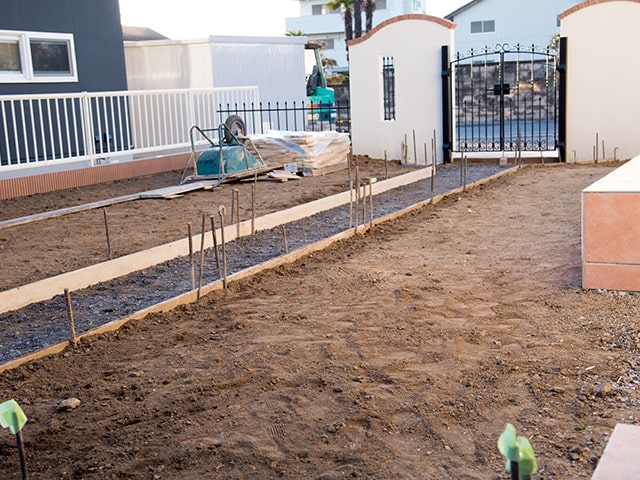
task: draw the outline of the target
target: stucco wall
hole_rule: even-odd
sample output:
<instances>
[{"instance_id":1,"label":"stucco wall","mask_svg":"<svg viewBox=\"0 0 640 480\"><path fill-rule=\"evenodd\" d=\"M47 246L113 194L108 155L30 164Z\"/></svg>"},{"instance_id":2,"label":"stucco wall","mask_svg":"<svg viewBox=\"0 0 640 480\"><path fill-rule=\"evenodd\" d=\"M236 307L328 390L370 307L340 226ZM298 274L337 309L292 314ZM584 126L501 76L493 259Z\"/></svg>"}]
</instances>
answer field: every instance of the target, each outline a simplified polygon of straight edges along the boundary
<instances>
[{"instance_id":1,"label":"stucco wall","mask_svg":"<svg viewBox=\"0 0 640 480\"><path fill-rule=\"evenodd\" d=\"M407 134L409 141L409 162L414 163L413 132L415 128L418 164L424 164L424 142L430 158L427 163L431 162L431 141L435 128L438 139L438 149L442 144L441 48L445 44L454 52L454 24L442 19L425 15L403 15L382 23L366 36L350 43L349 51L350 61L350 95L352 118L352 141L354 153L382 159L386 150L388 159L401 160L401 143ZM383 115L382 58L386 55L393 55L395 70L395 97L396 121L385 121ZM438 160L443 161L440 154Z\"/></svg>"},{"instance_id":2,"label":"stucco wall","mask_svg":"<svg viewBox=\"0 0 640 480\"><path fill-rule=\"evenodd\" d=\"M590 0L572 8L561 15L561 35L568 38L567 80L567 155L570 162L574 157L579 161L591 161L594 156L593 151L598 133L598 158L602 159L602 141L605 141L605 158L614 158L614 147L618 147L617 159L628 159L640 153L640 91L637 86L640 70L637 54L640 49L640 0Z\"/></svg>"}]
</instances>

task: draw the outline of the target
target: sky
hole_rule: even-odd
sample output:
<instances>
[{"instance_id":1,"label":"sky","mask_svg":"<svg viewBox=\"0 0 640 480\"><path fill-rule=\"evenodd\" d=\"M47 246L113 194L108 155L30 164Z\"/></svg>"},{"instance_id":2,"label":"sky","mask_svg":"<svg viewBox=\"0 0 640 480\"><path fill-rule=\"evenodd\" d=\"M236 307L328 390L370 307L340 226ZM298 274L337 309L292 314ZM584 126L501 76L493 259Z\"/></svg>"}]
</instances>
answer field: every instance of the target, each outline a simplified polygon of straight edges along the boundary
<instances>
[{"instance_id":1,"label":"sky","mask_svg":"<svg viewBox=\"0 0 640 480\"><path fill-rule=\"evenodd\" d=\"M279 36L285 33L285 18L299 15L299 2L294 0L119 0L122 25L128 26L149 27L172 39L191 39L202 38L213 35L266 36ZM436 16L444 16L469 1L467 0L425 0L427 4L427 13Z\"/></svg>"}]
</instances>

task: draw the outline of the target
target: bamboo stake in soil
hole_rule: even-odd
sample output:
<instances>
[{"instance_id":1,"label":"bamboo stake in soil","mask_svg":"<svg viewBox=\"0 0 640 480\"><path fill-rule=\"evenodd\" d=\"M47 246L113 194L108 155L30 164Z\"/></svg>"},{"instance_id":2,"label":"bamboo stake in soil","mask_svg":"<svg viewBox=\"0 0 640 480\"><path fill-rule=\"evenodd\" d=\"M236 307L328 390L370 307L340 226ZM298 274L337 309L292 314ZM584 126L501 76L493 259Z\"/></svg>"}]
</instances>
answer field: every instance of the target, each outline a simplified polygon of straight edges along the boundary
<instances>
[{"instance_id":1,"label":"bamboo stake in soil","mask_svg":"<svg viewBox=\"0 0 640 480\"><path fill-rule=\"evenodd\" d=\"M221 277L221 271L220 260L219 256L217 239L215 222L215 218L213 215L209 217L211 225L212 231L213 244L217 270L219 280Z\"/></svg>"},{"instance_id":2,"label":"bamboo stake in soil","mask_svg":"<svg viewBox=\"0 0 640 480\"><path fill-rule=\"evenodd\" d=\"M255 180L251 187L251 197L252 201L251 214L251 234L255 236L255 217L256 195L256 182Z\"/></svg>"},{"instance_id":3,"label":"bamboo stake in soil","mask_svg":"<svg viewBox=\"0 0 640 480\"><path fill-rule=\"evenodd\" d=\"M350 194L349 209L349 229L351 229L353 225L353 199L354 195L353 186L353 181L350 177L349 182L349 190Z\"/></svg>"},{"instance_id":4,"label":"bamboo stake in soil","mask_svg":"<svg viewBox=\"0 0 640 480\"><path fill-rule=\"evenodd\" d=\"M65 287L64 292L67 308L68 315L69 319L71 336L71 342L74 347L77 343L77 339L75 330L74 319L71 301L69 289Z\"/></svg>"},{"instance_id":5,"label":"bamboo stake in soil","mask_svg":"<svg viewBox=\"0 0 640 480\"><path fill-rule=\"evenodd\" d=\"M414 128L413 131L413 137L414 163L415 164L417 165L417 154L416 137L416 133Z\"/></svg>"},{"instance_id":6,"label":"bamboo stake in soil","mask_svg":"<svg viewBox=\"0 0 640 480\"><path fill-rule=\"evenodd\" d=\"M233 189L233 194L236 200L235 201L235 205L236 209L235 211L236 217L235 219L237 232L236 237L239 238L240 236L240 216L239 195L239 190L237 189ZM231 216L233 222L233 209L232 211L232 215Z\"/></svg>"},{"instance_id":7,"label":"bamboo stake in soil","mask_svg":"<svg viewBox=\"0 0 640 480\"><path fill-rule=\"evenodd\" d=\"M108 259L111 260L112 258L112 254L110 238L108 222L107 211L106 207L103 207L103 216L106 235L107 249Z\"/></svg>"},{"instance_id":8,"label":"bamboo stake in soil","mask_svg":"<svg viewBox=\"0 0 640 480\"><path fill-rule=\"evenodd\" d=\"M201 238L200 253L199 276L198 287L197 298L200 299L203 279L204 261L205 253L204 245L205 241L206 221L206 215L204 214L202 215Z\"/></svg>"},{"instance_id":9,"label":"bamboo stake in soil","mask_svg":"<svg viewBox=\"0 0 640 480\"><path fill-rule=\"evenodd\" d=\"M286 230L285 225L282 225L283 235L284 245L285 249L285 253L287 254L289 253L289 249L288 244Z\"/></svg>"},{"instance_id":10,"label":"bamboo stake in soil","mask_svg":"<svg viewBox=\"0 0 640 480\"><path fill-rule=\"evenodd\" d=\"M385 179L388 179L388 171L387 156L387 152L388 151L384 150L384 159L385 175Z\"/></svg>"},{"instance_id":11,"label":"bamboo stake in soil","mask_svg":"<svg viewBox=\"0 0 640 480\"><path fill-rule=\"evenodd\" d=\"M224 206L222 204L218 209L219 217L220 215L221 231L222 255L223 277L223 288L227 289L227 271L226 250L226 246L224 232L224 216L226 211Z\"/></svg>"},{"instance_id":12,"label":"bamboo stake in soil","mask_svg":"<svg viewBox=\"0 0 640 480\"><path fill-rule=\"evenodd\" d=\"M188 221L188 232L189 250L189 254L191 270L191 289L194 290L195 288L195 272L194 255L193 246L192 227L192 223Z\"/></svg>"},{"instance_id":13,"label":"bamboo stake in soil","mask_svg":"<svg viewBox=\"0 0 640 480\"><path fill-rule=\"evenodd\" d=\"M370 228L373 228L374 217L373 206L373 192L372 194L373 188L373 184L374 183L370 182L369 187L369 191L370 207L369 212L370 210Z\"/></svg>"},{"instance_id":14,"label":"bamboo stake in soil","mask_svg":"<svg viewBox=\"0 0 640 480\"><path fill-rule=\"evenodd\" d=\"M360 191L359 168L357 164L355 167L355 177L356 197L355 212L354 233L357 233L358 230L359 216Z\"/></svg>"}]
</instances>

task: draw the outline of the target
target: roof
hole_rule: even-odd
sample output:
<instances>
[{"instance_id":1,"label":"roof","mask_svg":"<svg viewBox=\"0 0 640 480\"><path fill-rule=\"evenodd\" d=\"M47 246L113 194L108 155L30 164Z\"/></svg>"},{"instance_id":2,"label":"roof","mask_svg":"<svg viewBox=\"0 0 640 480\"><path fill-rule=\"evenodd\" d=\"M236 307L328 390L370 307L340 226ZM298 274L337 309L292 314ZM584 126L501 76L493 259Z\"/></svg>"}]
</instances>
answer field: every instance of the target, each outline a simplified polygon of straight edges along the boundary
<instances>
[{"instance_id":1,"label":"roof","mask_svg":"<svg viewBox=\"0 0 640 480\"><path fill-rule=\"evenodd\" d=\"M445 16L444 18L450 21L453 21L453 18L457 15L471 7L476 4L481 2L483 0L473 0L469 2L460 7L456 10L446 15Z\"/></svg>"},{"instance_id":2,"label":"roof","mask_svg":"<svg viewBox=\"0 0 640 480\"><path fill-rule=\"evenodd\" d=\"M155 40L168 40L169 38L163 35L152 29L146 27L142 27L122 26L123 38L124 41L132 41Z\"/></svg>"}]
</instances>

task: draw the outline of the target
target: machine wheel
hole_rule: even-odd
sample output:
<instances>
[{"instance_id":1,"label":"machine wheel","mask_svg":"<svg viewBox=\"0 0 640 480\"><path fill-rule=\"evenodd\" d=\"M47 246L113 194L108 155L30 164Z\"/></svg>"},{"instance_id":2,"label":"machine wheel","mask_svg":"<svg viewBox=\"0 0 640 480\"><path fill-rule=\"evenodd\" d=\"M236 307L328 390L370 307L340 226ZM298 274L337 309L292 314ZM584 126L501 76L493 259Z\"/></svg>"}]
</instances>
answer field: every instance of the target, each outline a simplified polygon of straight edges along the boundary
<instances>
[{"instance_id":1,"label":"machine wheel","mask_svg":"<svg viewBox=\"0 0 640 480\"><path fill-rule=\"evenodd\" d=\"M235 115L231 115L224 122L227 128L224 129L224 139L225 143L231 143L233 140L233 136L246 136L246 127L244 121L241 116Z\"/></svg>"}]
</instances>

